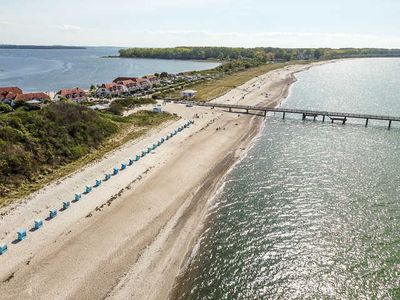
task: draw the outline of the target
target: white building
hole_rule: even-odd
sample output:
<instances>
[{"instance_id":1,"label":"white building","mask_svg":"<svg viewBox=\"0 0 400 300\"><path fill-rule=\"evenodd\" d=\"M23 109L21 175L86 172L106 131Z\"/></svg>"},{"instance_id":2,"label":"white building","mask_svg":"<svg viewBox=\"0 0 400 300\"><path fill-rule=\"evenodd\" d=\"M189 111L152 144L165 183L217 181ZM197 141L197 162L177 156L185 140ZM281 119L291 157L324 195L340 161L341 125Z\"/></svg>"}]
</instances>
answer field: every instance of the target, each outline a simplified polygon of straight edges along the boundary
<instances>
[{"instance_id":1,"label":"white building","mask_svg":"<svg viewBox=\"0 0 400 300\"><path fill-rule=\"evenodd\" d=\"M196 97L197 95L197 91L193 90L185 90L181 92L181 97L184 99L192 99Z\"/></svg>"}]
</instances>

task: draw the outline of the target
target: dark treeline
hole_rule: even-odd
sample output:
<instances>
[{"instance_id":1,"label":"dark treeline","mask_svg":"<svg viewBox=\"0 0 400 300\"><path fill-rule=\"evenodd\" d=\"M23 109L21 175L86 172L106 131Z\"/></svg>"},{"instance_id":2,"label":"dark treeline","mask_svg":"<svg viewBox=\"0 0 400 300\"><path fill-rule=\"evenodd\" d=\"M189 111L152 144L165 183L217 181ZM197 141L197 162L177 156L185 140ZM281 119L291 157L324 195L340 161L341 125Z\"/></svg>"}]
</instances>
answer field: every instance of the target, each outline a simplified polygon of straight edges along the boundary
<instances>
[{"instance_id":1,"label":"dark treeline","mask_svg":"<svg viewBox=\"0 0 400 300\"><path fill-rule=\"evenodd\" d=\"M317 49L305 48L263 48L241 48L219 47L177 47L175 48L137 48L121 49L119 53L121 57L142 58L177 59L210 60L256 60L260 62L302 60L311 60L330 59L352 57L400 57L400 49L348 48L339 49L321 48Z\"/></svg>"}]
</instances>

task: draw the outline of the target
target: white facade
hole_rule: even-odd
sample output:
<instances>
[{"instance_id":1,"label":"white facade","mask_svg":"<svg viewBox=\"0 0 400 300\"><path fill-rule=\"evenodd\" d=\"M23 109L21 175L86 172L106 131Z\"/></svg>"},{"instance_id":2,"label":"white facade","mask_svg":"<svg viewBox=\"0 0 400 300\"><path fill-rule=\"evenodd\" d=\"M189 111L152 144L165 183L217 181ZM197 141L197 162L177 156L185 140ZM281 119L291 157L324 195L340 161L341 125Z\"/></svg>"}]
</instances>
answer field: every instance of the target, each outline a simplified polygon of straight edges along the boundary
<instances>
[{"instance_id":1,"label":"white facade","mask_svg":"<svg viewBox=\"0 0 400 300\"><path fill-rule=\"evenodd\" d=\"M197 93L197 91L193 90L186 90L181 92L181 97L185 99L191 99L196 97Z\"/></svg>"}]
</instances>

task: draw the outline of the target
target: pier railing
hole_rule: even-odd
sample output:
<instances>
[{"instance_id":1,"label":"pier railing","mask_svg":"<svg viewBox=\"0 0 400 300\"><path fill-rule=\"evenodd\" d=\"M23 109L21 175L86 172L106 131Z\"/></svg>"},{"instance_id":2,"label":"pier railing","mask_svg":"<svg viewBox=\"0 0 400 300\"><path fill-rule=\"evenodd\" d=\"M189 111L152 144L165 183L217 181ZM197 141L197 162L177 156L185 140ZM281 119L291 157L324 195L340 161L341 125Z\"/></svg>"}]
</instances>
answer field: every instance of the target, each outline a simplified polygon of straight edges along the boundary
<instances>
[{"instance_id":1,"label":"pier railing","mask_svg":"<svg viewBox=\"0 0 400 300\"><path fill-rule=\"evenodd\" d=\"M333 124L336 120L344 124L345 124L348 118L361 119L365 119L365 126L367 126L369 120L380 120L389 122L388 126L389 130L393 121L400 122L400 117L380 115L367 114L353 113L309 110L286 108L274 108L259 106L238 105L232 104L223 104L207 102L197 102L175 101L175 103L180 103L188 105L192 105L208 107L215 108L221 108L226 109L230 112L247 112L245 113L254 112L261 112L263 116L266 116L268 112L282 113L283 119L285 118L286 114L301 114L304 121L307 117L312 117L315 121L318 117L322 117L322 121L324 122L325 118L329 118Z\"/></svg>"}]
</instances>

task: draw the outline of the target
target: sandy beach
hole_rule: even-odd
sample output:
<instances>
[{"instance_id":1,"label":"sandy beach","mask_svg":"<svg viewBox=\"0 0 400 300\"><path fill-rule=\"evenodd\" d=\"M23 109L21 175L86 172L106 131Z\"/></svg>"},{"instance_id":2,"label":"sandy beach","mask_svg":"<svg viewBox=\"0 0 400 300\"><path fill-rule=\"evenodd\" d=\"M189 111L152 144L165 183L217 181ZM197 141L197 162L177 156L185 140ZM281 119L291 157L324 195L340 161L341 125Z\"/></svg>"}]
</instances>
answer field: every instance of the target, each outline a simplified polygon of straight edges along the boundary
<instances>
[{"instance_id":1,"label":"sandy beach","mask_svg":"<svg viewBox=\"0 0 400 300\"><path fill-rule=\"evenodd\" d=\"M211 199L227 172L245 152L257 134L264 118L250 115L229 113L222 110L199 107L189 108L179 104L169 103L161 107L166 111L177 114L182 118L151 130L146 136L126 144L92 164L52 184L21 201L0 210L0 241L6 241L9 251L0 257L0 299L166 299L174 285L175 279L197 239ZM277 106L288 94L290 86L295 80L295 73L308 69L312 65L291 65L257 77L214 100L218 103ZM191 119L195 123L139 161L91 192L52 220L44 222L43 228L30 232L34 220L47 218L49 209L62 207L62 201L72 201L75 193L82 192L86 185L92 185L115 167L120 165L186 122ZM27 229L27 239L15 244L16 233L19 228Z\"/></svg>"}]
</instances>

